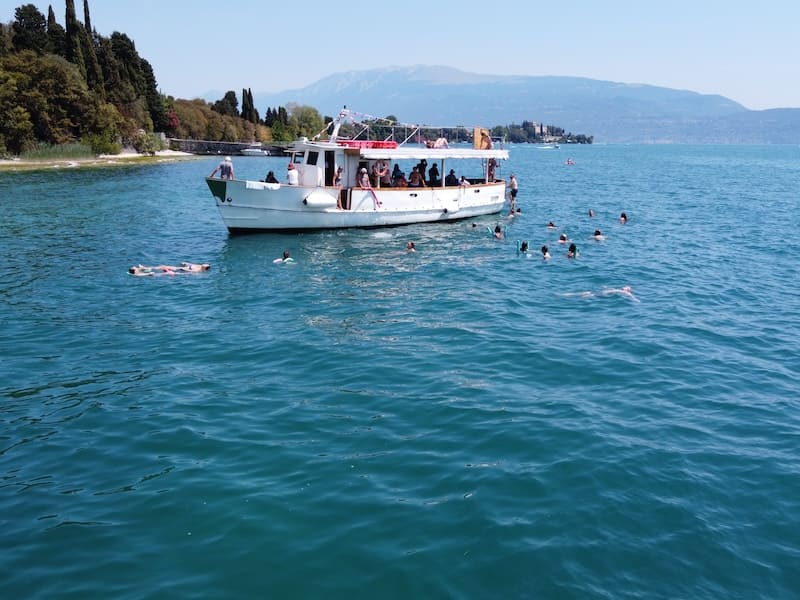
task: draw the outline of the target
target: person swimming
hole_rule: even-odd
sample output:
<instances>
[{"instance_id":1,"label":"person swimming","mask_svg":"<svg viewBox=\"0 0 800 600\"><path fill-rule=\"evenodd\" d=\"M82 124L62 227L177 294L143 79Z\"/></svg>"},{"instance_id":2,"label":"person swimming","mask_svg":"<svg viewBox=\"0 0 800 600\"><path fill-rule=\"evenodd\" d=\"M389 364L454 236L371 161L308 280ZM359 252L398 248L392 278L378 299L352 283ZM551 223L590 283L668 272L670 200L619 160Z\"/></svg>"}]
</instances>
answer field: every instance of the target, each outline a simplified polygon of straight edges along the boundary
<instances>
[{"instance_id":1,"label":"person swimming","mask_svg":"<svg viewBox=\"0 0 800 600\"><path fill-rule=\"evenodd\" d=\"M284 250L282 257L277 258L273 260L273 263L277 264L286 263L290 263L294 262L294 261L293 257L292 259L288 250Z\"/></svg>"},{"instance_id":2,"label":"person swimming","mask_svg":"<svg viewBox=\"0 0 800 600\"><path fill-rule=\"evenodd\" d=\"M547 260L551 258L548 247L544 244L541 248L541 252L543 257L543 260Z\"/></svg>"},{"instance_id":3,"label":"person swimming","mask_svg":"<svg viewBox=\"0 0 800 600\"><path fill-rule=\"evenodd\" d=\"M628 219L626 212L622 212L620 215L619 220L620 223L623 224L627 223Z\"/></svg>"},{"instance_id":4,"label":"person swimming","mask_svg":"<svg viewBox=\"0 0 800 600\"><path fill-rule=\"evenodd\" d=\"M568 248L567 255L566 253L567 258L577 258L578 254L578 250L576 245L575 243L571 243Z\"/></svg>"},{"instance_id":5,"label":"person swimming","mask_svg":"<svg viewBox=\"0 0 800 600\"><path fill-rule=\"evenodd\" d=\"M494 234L495 239L500 239L501 241L504 237L504 235L501 226L497 224L494 230Z\"/></svg>"},{"instance_id":6,"label":"person swimming","mask_svg":"<svg viewBox=\"0 0 800 600\"><path fill-rule=\"evenodd\" d=\"M596 229L593 235L594 239L599 241L604 240L606 239L604 235L602 233L600 229Z\"/></svg>"},{"instance_id":7,"label":"person swimming","mask_svg":"<svg viewBox=\"0 0 800 600\"><path fill-rule=\"evenodd\" d=\"M529 245L528 241L524 240L520 243L519 250L521 252L528 252L529 249Z\"/></svg>"},{"instance_id":8,"label":"person swimming","mask_svg":"<svg viewBox=\"0 0 800 600\"><path fill-rule=\"evenodd\" d=\"M550 229L555 229L556 227L556 226L553 221L549 221L547 225L547 228Z\"/></svg>"},{"instance_id":9,"label":"person swimming","mask_svg":"<svg viewBox=\"0 0 800 600\"><path fill-rule=\"evenodd\" d=\"M563 244L568 242L568 238L566 234L565 233L561 233L559 237L559 243Z\"/></svg>"},{"instance_id":10,"label":"person swimming","mask_svg":"<svg viewBox=\"0 0 800 600\"><path fill-rule=\"evenodd\" d=\"M415 243L412 241L408 241L406 245L406 251L409 252L416 252L416 250Z\"/></svg>"},{"instance_id":11,"label":"person swimming","mask_svg":"<svg viewBox=\"0 0 800 600\"><path fill-rule=\"evenodd\" d=\"M588 212L588 216L591 218L595 216L595 212L590 208Z\"/></svg>"},{"instance_id":12,"label":"person swimming","mask_svg":"<svg viewBox=\"0 0 800 600\"><path fill-rule=\"evenodd\" d=\"M633 295L631 286L624 286L621 288L604 288L601 292L602 295L607 295L618 294L629 298L633 301L637 303L641 301Z\"/></svg>"},{"instance_id":13,"label":"person swimming","mask_svg":"<svg viewBox=\"0 0 800 600\"><path fill-rule=\"evenodd\" d=\"M168 265L146 266L141 264L130 267L128 273L135 276L174 275L184 273L195 273L209 270L211 265L207 263L197 264L183 261L179 266Z\"/></svg>"}]
</instances>

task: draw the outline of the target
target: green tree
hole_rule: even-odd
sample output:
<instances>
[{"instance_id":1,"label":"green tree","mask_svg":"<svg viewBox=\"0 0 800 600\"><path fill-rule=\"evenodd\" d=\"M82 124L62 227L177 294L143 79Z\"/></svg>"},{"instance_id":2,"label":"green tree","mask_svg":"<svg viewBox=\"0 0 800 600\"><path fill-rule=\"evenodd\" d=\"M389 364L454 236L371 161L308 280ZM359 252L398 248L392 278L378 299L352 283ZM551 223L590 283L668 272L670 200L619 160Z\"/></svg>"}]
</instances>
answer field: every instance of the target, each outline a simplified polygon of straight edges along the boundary
<instances>
[{"instance_id":1,"label":"green tree","mask_svg":"<svg viewBox=\"0 0 800 600\"><path fill-rule=\"evenodd\" d=\"M65 21L66 25L65 29L66 33L66 59L76 65L83 78L86 79L86 67L82 47L81 32L82 26L77 20L75 12L74 0L66 0L66 14Z\"/></svg>"},{"instance_id":2,"label":"green tree","mask_svg":"<svg viewBox=\"0 0 800 600\"><path fill-rule=\"evenodd\" d=\"M292 104L286 107L291 111L288 121L288 129L294 138L305 137L311 138L319 133L324 127L325 123L320 113L314 108L310 106Z\"/></svg>"},{"instance_id":3,"label":"green tree","mask_svg":"<svg viewBox=\"0 0 800 600\"><path fill-rule=\"evenodd\" d=\"M66 33L64 29L56 20L52 6L49 6L48 10L47 27L47 33L49 50L50 52L66 58Z\"/></svg>"},{"instance_id":4,"label":"green tree","mask_svg":"<svg viewBox=\"0 0 800 600\"><path fill-rule=\"evenodd\" d=\"M222 99L217 101L213 104L212 109L219 114L238 117L239 116L238 105L238 100L234 91L227 91Z\"/></svg>"},{"instance_id":5,"label":"green tree","mask_svg":"<svg viewBox=\"0 0 800 600\"><path fill-rule=\"evenodd\" d=\"M14 51L32 50L38 53L44 53L48 50L47 23L45 17L33 4L27 4L19 7L15 11L15 20L12 27L14 33L13 42Z\"/></svg>"}]
</instances>

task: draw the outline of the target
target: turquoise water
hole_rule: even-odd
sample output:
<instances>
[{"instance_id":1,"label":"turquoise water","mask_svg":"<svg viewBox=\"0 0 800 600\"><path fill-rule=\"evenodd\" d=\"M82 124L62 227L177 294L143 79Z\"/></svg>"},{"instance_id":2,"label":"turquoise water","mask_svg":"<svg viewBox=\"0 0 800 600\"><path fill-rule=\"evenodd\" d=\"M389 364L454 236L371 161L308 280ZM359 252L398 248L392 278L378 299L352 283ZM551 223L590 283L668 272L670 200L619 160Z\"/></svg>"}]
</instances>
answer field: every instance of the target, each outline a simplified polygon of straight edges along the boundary
<instances>
[{"instance_id":1,"label":"turquoise water","mask_svg":"<svg viewBox=\"0 0 800 600\"><path fill-rule=\"evenodd\" d=\"M500 174L519 176L522 214L507 225L507 240L496 242L485 231L501 218L380 230L229 237L202 179L217 162L209 159L141 167L59 169L27 174L0 173L0 315L3 334L0 340L0 585L6 598L464 598L796 598L800 591L800 358L798 347L800 223L800 147L592 146L545 150L517 146ZM209 274L130 278L128 265L210 261ZM253 178L285 170L285 159L239 158L236 174ZM580 257L570 261L556 239L562 231L578 243ZM271 263L286 247L297 261L293 266ZM637 301L602 289L631 285ZM516 253L516 239L531 242L530 256ZM554 258L542 261L537 249L546 242ZM403 252L409 238L417 244L417 254ZM608 239L589 239L599 227Z\"/></svg>"}]
</instances>

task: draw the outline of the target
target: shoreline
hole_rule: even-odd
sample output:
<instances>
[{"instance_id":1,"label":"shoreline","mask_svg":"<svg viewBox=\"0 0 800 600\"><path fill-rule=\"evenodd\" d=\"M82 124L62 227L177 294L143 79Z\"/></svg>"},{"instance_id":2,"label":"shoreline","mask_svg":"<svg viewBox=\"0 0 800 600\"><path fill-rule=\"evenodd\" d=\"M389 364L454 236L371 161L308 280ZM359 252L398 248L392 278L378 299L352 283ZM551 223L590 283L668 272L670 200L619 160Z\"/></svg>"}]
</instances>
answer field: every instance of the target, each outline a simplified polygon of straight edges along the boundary
<instances>
[{"instance_id":1,"label":"shoreline","mask_svg":"<svg viewBox=\"0 0 800 600\"><path fill-rule=\"evenodd\" d=\"M0 160L0 172L15 172L39 170L56 168L61 169L68 169L84 167L100 167L151 163L158 164L196 158L202 158L202 156L185 152L169 150L157 151L153 156L129 152L124 152L117 155L99 155L95 157L87 158L26 160L22 159Z\"/></svg>"}]
</instances>

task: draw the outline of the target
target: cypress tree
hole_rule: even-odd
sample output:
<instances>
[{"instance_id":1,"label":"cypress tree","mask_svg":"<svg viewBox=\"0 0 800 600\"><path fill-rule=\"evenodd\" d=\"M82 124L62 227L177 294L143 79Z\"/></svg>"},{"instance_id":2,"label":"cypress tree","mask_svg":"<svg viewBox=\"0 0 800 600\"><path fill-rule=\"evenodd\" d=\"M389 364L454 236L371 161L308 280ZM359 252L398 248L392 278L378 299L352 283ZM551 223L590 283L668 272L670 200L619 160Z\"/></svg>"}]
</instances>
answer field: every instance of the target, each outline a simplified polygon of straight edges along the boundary
<instances>
[{"instance_id":1,"label":"cypress tree","mask_svg":"<svg viewBox=\"0 0 800 600\"><path fill-rule=\"evenodd\" d=\"M75 10L74 0L66 0L66 13L65 17L66 29L66 59L76 65L83 78L86 79L86 68L81 45L81 25L77 20Z\"/></svg>"},{"instance_id":2,"label":"cypress tree","mask_svg":"<svg viewBox=\"0 0 800 600\"><path fill-rule=\"evenodd\" d=\"M84 25L87 31L91 34L93 30L91 26L90 15L88 0L84 0Z\"/></svg>"},{"instance_id":3,"label":"cypress tree","mask_svg":"<svg viewBox=\"0 0 800 600\"><path fill-rule=\"evenodd\" d=\"M55 14L51 4L48 8L47 29L47 33L51 52L60 56L66 57L66 36L64 28L56 21Z\"/></svg>"}]
</instances>

